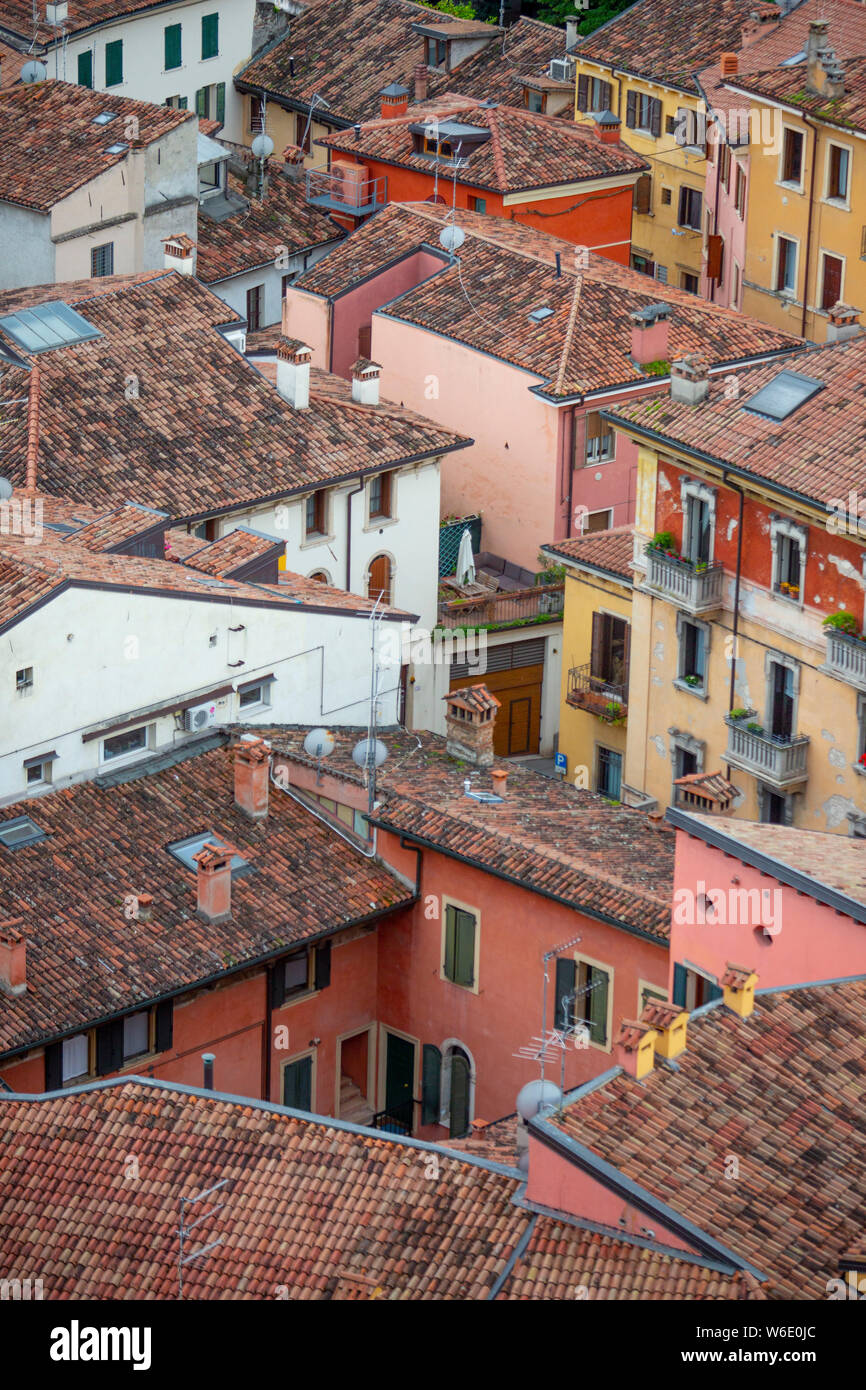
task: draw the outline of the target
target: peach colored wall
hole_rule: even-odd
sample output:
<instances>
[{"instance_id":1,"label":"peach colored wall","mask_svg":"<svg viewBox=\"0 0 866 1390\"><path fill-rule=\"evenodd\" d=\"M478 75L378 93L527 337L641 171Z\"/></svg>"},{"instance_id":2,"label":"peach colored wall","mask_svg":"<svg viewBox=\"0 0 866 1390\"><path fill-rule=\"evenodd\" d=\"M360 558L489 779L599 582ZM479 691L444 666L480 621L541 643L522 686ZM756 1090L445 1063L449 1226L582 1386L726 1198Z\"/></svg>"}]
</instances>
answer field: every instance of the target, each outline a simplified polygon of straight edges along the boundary
<instances>
[{"instance_id":1,"label":"peach colored wall","mask_svg":"<svg viewBox=\"0 0 866 1390\"><path fill-rule=\"evenodd\" d=\"M719 977L729 961L754 969L759 975L759 988L781 986L866 973L866 926L806 896L679 829L676 836L675 887L696 894L720 890L727 894L733 889L778 892L782 897L769 899L771 907L781 906L775 918L782 930L770 937L750 923L744 925L677 923L676 891L672 921L670 957L672 981L674 963L688 961ZM682 898L685 909L691 900ZM745 915L738 907L737 917Z\"/></svg>"},{"instance_id":2,"label":"peach colored wall","mask_svg":"<svg viewBox=\"0 0 866 1390\"><path fill-rule=\"evenodd\" d=\"M331 370L337 374L348 378L351 374L351 366L358 356L358 338L361 327L371 325L373 310L445 268L443 260L429 253L419 251L385 270L381 274L336 298L332 304L334 349Z\"/></svg>"},{"instance_id":3,"label":"peach colored wall","mask_svg":"<svg viewBox=\"0 0 866 1390\"><path fill-rule=\"evenodd\" d=\"M282 334L305 343L312 351L312 364L327 371L330 355L330 307L328 301L322 297L291 287L287 291L283 302L282 317Z\"/></svg>"}]
</instances>

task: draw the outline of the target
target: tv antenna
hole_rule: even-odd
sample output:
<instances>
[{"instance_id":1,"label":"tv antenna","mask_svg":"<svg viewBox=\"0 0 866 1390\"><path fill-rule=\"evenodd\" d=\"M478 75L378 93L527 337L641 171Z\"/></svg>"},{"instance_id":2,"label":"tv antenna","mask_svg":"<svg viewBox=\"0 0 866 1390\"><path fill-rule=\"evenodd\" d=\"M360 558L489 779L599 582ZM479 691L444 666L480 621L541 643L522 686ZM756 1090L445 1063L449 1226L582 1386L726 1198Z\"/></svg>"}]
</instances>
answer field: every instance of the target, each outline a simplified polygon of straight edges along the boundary
<instances>
[{"instance_id":1,"label":"tv antenna","mask_svg":"<svg viewBox=\"0 0 866 1390\"><path fill-rule=\"evenodd\" d=\"M512 1055L519 1059L539 1063L539 1078L543 1089L545 1077L545 1065L549 1058L553 1062L558 1055L560 1062L560 1094L564 1093L565 1056L570 1044L577 1050L587 1045L589 1038L588 1024L574 1016L574 1005L577 999L585 996L601 984L600 980L579 988L562 998L562 1019L558 1025L554 1011L554 1029L546 1028L546 1011L549 962L580 943L582 938L578 936L551 949L543 954L542 1014L540 1034L533 1036L529 1043L520 1047Z\"/></svg>"},{"instance_id":2,"label":"tv antenna","mask_svg":"<svg viewBox=\"0 0 866 1390\"><path fill-rule=\"evenodd\" d=\"M178 1298L183 1301L183 1271L185 1266L202 1258L224 1243L224 1238L220 1237L201 1248L188 1254L185 1253L186 1241L193 1230L221 1210L226 1203L220 1203L203 1212L203 1214L187 1225L186 1220L187 1208L210 1198L229 1183L230 1179L226 1178L211 1187L189 1198L181 1196L179 1200L180 1214L180 1222L178 1230L179 1244L178 1267Z\"/></svg>"}]
</instances>

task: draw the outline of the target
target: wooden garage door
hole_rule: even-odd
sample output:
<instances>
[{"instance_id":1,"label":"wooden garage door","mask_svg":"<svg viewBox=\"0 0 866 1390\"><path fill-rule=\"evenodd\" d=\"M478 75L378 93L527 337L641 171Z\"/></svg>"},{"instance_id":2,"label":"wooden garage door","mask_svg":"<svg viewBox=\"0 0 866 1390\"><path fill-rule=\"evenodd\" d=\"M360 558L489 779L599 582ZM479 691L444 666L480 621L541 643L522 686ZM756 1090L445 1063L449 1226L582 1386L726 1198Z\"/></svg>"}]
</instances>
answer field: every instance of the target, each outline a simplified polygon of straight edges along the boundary
<instances>
[{"instance_id":1,"label":"wooden garage door","mask_svg":"<svg viewBox=\"0 0 866 1390\"><path fill-rule=\"evenodd\" d=\"M499 671L490 671L482 676L476 675L465 676L451 681L451 690L483 682L502 704L497 714L494 732L494 751L497 757L503 757L537 753L540 745L540 725L543 663Z\"/></svg>"}]
</instances>

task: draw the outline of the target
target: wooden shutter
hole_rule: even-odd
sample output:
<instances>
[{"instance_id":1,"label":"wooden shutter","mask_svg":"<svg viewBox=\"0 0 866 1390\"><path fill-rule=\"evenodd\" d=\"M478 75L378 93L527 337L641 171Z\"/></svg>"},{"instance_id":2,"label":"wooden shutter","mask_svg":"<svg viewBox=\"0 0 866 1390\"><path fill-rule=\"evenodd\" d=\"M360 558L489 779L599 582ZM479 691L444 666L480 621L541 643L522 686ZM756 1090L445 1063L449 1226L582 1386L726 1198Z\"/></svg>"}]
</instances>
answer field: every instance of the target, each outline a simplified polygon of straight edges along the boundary
<instances>
[{"instance_id":1,"label":"wooden shutter","mask_svg":"<svg viewBox=\"0 0 866 1390\"><path fill-rule=\"evenodd\" d=\"M455 982L470 988L474 983L475 929L476 925L474 915L458 909L455 912Z\"/></svg>"},{"instance_id":2,"label":"wooden shutter","mask_svg":"<svg viewBox=\"0 0 866 1390\"><path fill-rule=\"evenodd\" d=\"M331 981L331 942L327 941L315 949L315 957L314 988L320 990L327 988Z\"/></svg>"},{"instance_id":3,"label":"wooden shutter","mask_svg":"<svg viewBox=\"0 0 866 1390\"><path fill-rule=\"evenodd\" d=\"M468 1061L458 1053L452 1054L450 1073L449 1136L455 1138L464 1136L469 1131L469 1100L470 1070Z\"/></svg>"},{"instance_id":4,"label":"wooden shutter","mask_svg":"<svg viewBox=\"0 0 866 1390\"><path fill-rule=\"evenodd\" d=\"M688 973L686 967L680 964L675 964L673 975L673 1003L685 1008L686 1000L687 976Z\"/></svg>"},{"instance_id":5,"label":"wooden shutter","mask_svg":"<svg viewBox=\"0 0 866 1390\"><path fill-rule=\"evenodd\" d=\"M622 683L625 689L625 696L627 702L628 695L630 664L630 624L626 623L625 628L624 643L623 672Z\"/></svg>"},{"instance_id":6,"label":"wooden shutter","mask_svg":"<svg viewBox=\"0 0 866 1390\"><path fill-rule=\"evenodd\" d=\"M561 957L556 960L554 1014L554 1027L558 1028L562 1027L565 1016L563 1000L567 997L574 994L576 982L576 963L573 958ZM574 1014L574 1004L572 1000L568 1010L568 1022L572 1021Z\"/></svg>"},{"instance_id":7,"label":"wooden shutter","mask_svg":"<svg viewBox=\"0 0 866 1390\"><path fill-rule=\"evenodd\" d=\"M96 1072L100 1077L118 1070L123 1066L123 1019L114 1019L96 1029Z\"/></svg>"},{"instance_id":8,"label":"wooden shutter","mask_svg":"<svg viewBox=\"0 0 866 1390\"><path fill-rule=\"evenodd\" d=\"M123 80L123 40L117 40L106 44L105 53L105 86L120 85Z\"/></svg>"},{"instance_id":9,"label":"wooden shutter","mask_svg":"<svg viewBox=\"0 0 866 1390\"><path fill-rule=\"evenodd\" d=\"M216 120L222 125L225 120L225 106L226 84L224 82L216 84Z\"/></svg>"},{"instance_id":10,"label":"wooden shutter","mask_svg":"<svg viewBox=\"0 0 866 1390\"><path fill-rule=\"evenodd\" d=\"M439 1120L441 1099L441 1050L433 1044L424 1044L422 1050L422 1098L421 1121L422 1125L436 1124Z\"/></svg>"},{"instance_id":11,"label":"wooden shutter","mask_svg":"<svg viewBox=\"0 0 866 1390\"><path fill-rule=\"evenodd\" d=\"M196 90L195 103L196 114L201 118L206 118L207 114L206 108L207 98L207 87Z\"/></svg>"},{"instance_id":12,"label":"wooden shutter","mask_svg":"<svg viewBox=\"0 0 866 1390\"><path fill-rule=\"evenodd\" d=\"M55 1042L46 1046L44 1050L45 1071L44 1082L44 1088L46 1092L56 1091L62 1088L62 1042Z\"/></svg>"},{"instance_id":13,"label":"wooden shutter","mask_svg":"<svg viewBox=\"0 0 866 1390\"><path fill-rule=\"evenodd\" d=\"M604 82L599 82L599 86L601 94L601 110L611 110L611 97L612 91L611 84Z\"/></svg>"},{"instance_id":14,"label":"wooden shutter","mask_svg":"<svg viewBox=\"0 0 866 1390\"><path fill-rule=\"evenodd\" d=\"M91 89L93 88L93 53L91 49L79 54L77 60L77 80L78 84Z\"/></svg>"},{"instance_id":15,"label":"wooden shutter","mask_svg":"<svg viewBox=\"0 0 866 1390\"><path fill-rule=\"evenodd\" d=\"M637 123L637 93L633 90L629 90L627 94L626 113L626 124L628 128L636 129Z\"/></svg>"},{"instance_id":16,"label":"wooden shutter","mask_svg":"<svg viewBox=\"0 0 866 1390\"><path fill-rule=\"evenodd\" d=\"M592 622L591 655L590 672L592 676L600 676L604 637L604 614L593 611Z\"/></svg>"},{"instance_id":17,"label":"wooden shutter","mask_svg":"<svg viewBox=\"0 0 866 1390\"><path fill-rule=\"evenodd\" d=\"M577 107L579 111L584 112L588 111L588 102L589 78L585 75L578 76L577 91Z\"/></svg>"},{"instance_id":18,"label":"wooden shutter","mask_svg":"<svg viewBox=\"0 0 866 1390\"><path fill-rule=\"evenodd\" d=\"M650 99L650 129L653 136L658 137L661 132L662 107L660 101L656 99Z\"/></svg>"},{"instance_id":19,"label":"wooden shutter","mask_svg":"<svg viewBox=\"0 0 866 1390\"><path fill-rule=\"evenodd\" d=\"M307 1111L311 1110L312 1092L312 1061L310 1057L304 1057L295 1062L287 1064L284 1070L283 1093L283 1104L292 1108Z\"/></svg>"},{"instance_id":20,"label":"wooden shutter","mask_svg":"<svg viewBox=\"0 0 866 1390\"><path fill-rule=\"evenodd\" d=\"M171 1048L173 1040L173 1000L161 1001L156 1007L155 1014L155 1052L163 1052Z\"/></svg>"},{"instance_id":21,"label":"wooden shutter","mask_svg":"<svg viewBox=\"0 0 866 1390\"><path fill-rule=\"evenodd\" d=\"M589 1014L591 1037L594 1042L605 1045L607 1041L607 1021L609 978L608 974L596 967L592 967L589 983L594 986L589 993Z\"/></svg>"},{"instance_id":22,"label":"wooden shutter","mask_svg":"<svg viewBox=\"0 0 866 1390\"><path fill-rule=\"evenodd\" d=\"M182 27L179 23L164 27L164 66L167 71L181 66L181 41Z\"/></svg>"},{"instance_id":23,"label":"wooden shutter","mask_svg":"<svg viewBox=\"0 0 866 1390\"><path fill-rule=\"evenodd\" d=\"M841 260L833 256L825 255L823 270L822 309L828 310L839 301L841 294L842 266Z\"/></svg>"},{"instance_id":24,"label":"wooden shutter","mask_svg":"<svg viewBox=\"0 0 866 1390\"><path fill-rule=\"evenodd\" d=\"M640 175L634 187L634 211L639 214L648 214L651 209L652 177L649 173Z\"/></svg>"},{"instance_id":25,"label":"wooden shutter","mask_svg":"<svg viewBox=\"0 0 866 1390\"><path fill-rule=\"evenodd\" d=\"M270 967L268 979L268 985L270 1006L273 1010L281 1007L285 1000L285 959Z\"/></svg>"},{"instance_id":26,"label":"wooden shutter","mask_svg":"<svg viewBox=\"0 0 866 1390\"><path fill-rule=\"evenodd\" d=\"M449 904L446 908L445 927L444 973L447 979L453 980L455 976L456 936L456 922L457 910Z\"/></svg>"},{"instance_id":27,"label":"wooden shutter","mask_svg":"<svg viewBox=\"0 0 866 1390\"><path fill-rule=\"evenodd\" d=\"M723 241L721 235L710 235L708 239L707 272L708 279L716 281L721 279L722 252Z\"/></svg>"},{"instance_id":28,"label":"wooden shutter","mask_svg":"<svg viewBox=\"0 0 866 1390\"><path fill-rule=\"evenodd\" d=\"M218 54L218 30L219 18L218 13L202 16L201 25L201 58L206 59Z\"/></svg>"}]
</instances>

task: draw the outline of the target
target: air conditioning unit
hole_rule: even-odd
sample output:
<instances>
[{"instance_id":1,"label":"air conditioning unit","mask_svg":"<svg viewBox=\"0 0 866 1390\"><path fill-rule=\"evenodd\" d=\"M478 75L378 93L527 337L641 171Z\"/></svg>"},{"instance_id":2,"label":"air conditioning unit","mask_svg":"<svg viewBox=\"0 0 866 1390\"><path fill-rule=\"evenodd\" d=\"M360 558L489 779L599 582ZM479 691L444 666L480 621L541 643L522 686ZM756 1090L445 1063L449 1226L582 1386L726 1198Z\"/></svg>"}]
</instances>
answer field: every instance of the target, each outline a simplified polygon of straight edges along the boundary
<instances>
[{"instance_id":1,"label":"air conditioning unit","mask_svg":"<svg viewBox=\"0 0 866 1390\"><path fill-rule=\"evenodd\" d=\"M550 60L549 76L554 79L566 82L570 82L574 80L576 72L576 64L574 59L570 58L561 58Z\"/></svg>"},{"instance_id":2,"label":"air conditioning unit","mask_svg":"<svg viewBox=\"0 0 866 1390\"><path fill-rule=\"evenodd\" d=\"M215 724L216 720L216 706L212 704L202 704L193 706L184 711L184 730L189 731L200 731Z\"/></svg>"}]
</instances>

